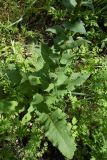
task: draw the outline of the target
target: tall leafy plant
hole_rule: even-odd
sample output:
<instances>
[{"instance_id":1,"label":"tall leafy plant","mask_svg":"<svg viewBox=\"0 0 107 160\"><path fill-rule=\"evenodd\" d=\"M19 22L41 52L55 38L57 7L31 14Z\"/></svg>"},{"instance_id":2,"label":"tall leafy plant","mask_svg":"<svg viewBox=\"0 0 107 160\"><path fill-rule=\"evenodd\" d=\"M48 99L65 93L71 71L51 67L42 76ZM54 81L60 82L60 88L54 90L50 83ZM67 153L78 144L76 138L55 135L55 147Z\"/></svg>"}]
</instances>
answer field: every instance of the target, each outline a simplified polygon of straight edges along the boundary
<instances>
[{"instance_id":1,"label":"tall leafy plant","mask_svg":"<svg viewBox=\"0 0 107 160\"><path fill-rule=\"evenodd\" d=\"M76 72L73 72L71 68L72 64L72 56L73 58L72 49L81 46L81 44L86 43L86 40L82 38L77 38L75 34L86 34L84 24L78 15L80 10L81 1L69 0L71 1L63 1L63 3L68 10L73 9L73 15L71 20L66 21L61 25L55 26L46 30L57 36L54 40L54 45L50 48L42 42L40 46L36 47L35 44L28 45L27 51L31 54L24 53L24 47L17 43L11 41L10 49L13 54L6 60L6 63L2 70L2 74L1 78L6 85L5 91L6 90L12 89L8 92L9 96L1 100L0 105L0 110L3 121L5 123L10 115L10 123L8 124L6 123L7 128L6 131L12 123L12 119L17 120L18 129L22 127L21 132L27 131L29 137L29 131L25 127L33 121L34 125L37 119L39 123L43 128L43 133L54 146L58 148L63 155L69 159L73 158L76 148L76 144L75 139L72 135L67 118L64 107L60 107L60 101L64 99L68 94L73 92L76 88L82 85L89 77L90 73L85 70ZM30 1L31 3L25 13L28 14L36 1ZM40 146L40 140L38 143L38 136L37 139L37 143L34 145ZM23 133L19 133L22 137ZM28 55L27 58L23 56ZM39 135L38 130L36 133ZM18 137L15 136L14 139ZM10 154L10 159L12 156Z\"/></svg>"}]
</instances>

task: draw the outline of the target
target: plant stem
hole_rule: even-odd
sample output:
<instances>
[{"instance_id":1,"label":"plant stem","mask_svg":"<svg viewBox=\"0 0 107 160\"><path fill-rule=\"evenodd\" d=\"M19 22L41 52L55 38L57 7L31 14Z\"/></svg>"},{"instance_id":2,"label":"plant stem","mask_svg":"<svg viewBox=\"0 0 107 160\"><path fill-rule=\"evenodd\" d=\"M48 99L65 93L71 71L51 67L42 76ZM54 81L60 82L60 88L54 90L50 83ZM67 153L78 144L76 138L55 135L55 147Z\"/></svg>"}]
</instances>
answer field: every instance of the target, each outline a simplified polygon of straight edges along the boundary
<instances>
[{"instance_id":1,"label":"plant stem","mask_svg":"<svg viewBox=\"0 0 107 160\"><path fill-rule=\"evenodd\" d=\"M82 0L77 0L77 4L74 10L74 14L73 21L75 21L75 20L78 16L78 14L80 10Z\"/></svg>"}]
</instances>

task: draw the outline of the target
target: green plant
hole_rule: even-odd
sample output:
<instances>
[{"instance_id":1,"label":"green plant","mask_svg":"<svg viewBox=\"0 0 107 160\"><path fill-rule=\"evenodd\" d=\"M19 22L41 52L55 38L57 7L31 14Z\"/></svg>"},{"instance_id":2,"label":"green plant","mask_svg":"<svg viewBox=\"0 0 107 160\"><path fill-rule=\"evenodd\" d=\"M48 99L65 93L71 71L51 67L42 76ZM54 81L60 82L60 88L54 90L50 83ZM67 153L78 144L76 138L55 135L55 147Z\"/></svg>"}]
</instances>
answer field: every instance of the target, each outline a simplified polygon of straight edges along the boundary
<instances>
[{"instance_id":1,"label":"green plant","mask_svg":"<svg viewBox=\"0 0 107 160\"><path fill-rule=\"evenodd\" d=\"M30 1L25 2L20 1L20 5L22 5L23 13L20 13L16 19L12 16L12 21L1 23L0 30L1 35L0 58L1 61L0 66L0 123L0 143L1 153L0 158L4 160L11 159L26 160L35 159L33 160L44 158L45 153L49 152L50 155L49 141L58 149L63 156L64 159L92 159L101 160L106 159L107 153L106 139L107 125L105 120L107 117L107 107L106 96L107 84L106 79L107 63L106 54L105 57L98 55L106 45L106 36L102 33L97 21L99 19L94 12L92 16L89 15L93 10L93 5L91 1L82 1L68 0L58 1L58 6L56 1ZM35 17L31 14L49 17L47 16L51 15L53 20L51 25L45 25L46 31L38 30L28 26L29 22L29 19ZM12 2L8 1L8 3L2 4L7 6L14 10L15 10L15 5L11 6ZM46 37L45 41L48 41L47 35L52 39L52 44L45 43L43 37ZM41 21L39 21L39 26L41 26ZM51 159L54 157L49 157L47 158ZM100 33L102 37L99 37Z\"/></svg>"}]
</instances>

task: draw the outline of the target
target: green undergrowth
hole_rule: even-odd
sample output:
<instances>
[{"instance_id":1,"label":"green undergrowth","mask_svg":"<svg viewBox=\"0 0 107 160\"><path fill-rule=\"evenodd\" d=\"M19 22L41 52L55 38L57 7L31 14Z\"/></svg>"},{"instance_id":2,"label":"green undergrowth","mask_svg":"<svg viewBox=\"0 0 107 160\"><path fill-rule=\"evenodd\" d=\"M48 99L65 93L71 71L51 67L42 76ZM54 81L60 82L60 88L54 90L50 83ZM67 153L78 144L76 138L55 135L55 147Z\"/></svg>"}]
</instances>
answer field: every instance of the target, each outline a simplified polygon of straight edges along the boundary
<instances>
[{"instance_id":1,"label":"green undergrowth","mask_svg":"<svg viewBox=\"0 0 107 160\"><path fill-rule=\"evenodd\" d=\"M19 1L14 1L14 3L10 1L2 2L2 11L8 11L4 14L1 14L0 31L1 40L0 45L0 160L9 160L13 159L18 160L48 160L53 159L54 155L58 154L60 160L60 156L65 160L71 159L76 160L103 160L107 159L107 125L106 121L107 115L107 63L106 48L107 42L106 31L106 22L104 22L103 27L99 24L99 16L98 7L96 10L97 2L93 3L90 1L67 1L63 0L58 2L49 0L50 1L29 1L27 0L26 3ZM105 9L101 11L99 6L99 10L102 15L102 19L105 15ZM50 142L57 150L52 152L52 148L50 148ZM104 32L101 31L105 25Z\"/></svg>"}]
</instances>

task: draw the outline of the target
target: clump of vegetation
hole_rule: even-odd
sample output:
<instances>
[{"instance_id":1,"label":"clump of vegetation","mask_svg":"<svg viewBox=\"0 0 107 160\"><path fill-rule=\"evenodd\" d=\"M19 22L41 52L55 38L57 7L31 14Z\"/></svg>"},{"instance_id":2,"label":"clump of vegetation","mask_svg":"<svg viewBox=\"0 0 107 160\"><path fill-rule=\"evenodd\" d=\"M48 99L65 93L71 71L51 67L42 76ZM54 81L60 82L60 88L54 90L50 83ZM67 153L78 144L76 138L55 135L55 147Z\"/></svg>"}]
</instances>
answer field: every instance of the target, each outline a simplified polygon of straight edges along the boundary
<instances>
[{"instance_id":1,"label":"clump of vegetation","mask_svg":"<svg viewBox=\"0 0 107 160\"><path fill-rule=\"evenodd\" d=\"M66 160L70 159L75 160L82 160L86 159L91 160L102 160L107 158L107 125L106 121L107 115L107 63L106 49L107 45L107 37L106 32L107 28L106 15L107 2L98 0L93 1L89 0L64 0L60 1L52 0L41 1L35 0L29 0L25 1L19 0L13 2L9 0L5 2L2 0L0 3L1 8L0 23L0 33L1 37L0 48L0 126L0 160L9 160L13 159L18 160Z\"/></svg>"}]
</instances>

